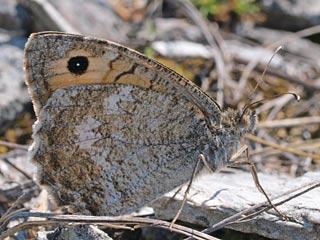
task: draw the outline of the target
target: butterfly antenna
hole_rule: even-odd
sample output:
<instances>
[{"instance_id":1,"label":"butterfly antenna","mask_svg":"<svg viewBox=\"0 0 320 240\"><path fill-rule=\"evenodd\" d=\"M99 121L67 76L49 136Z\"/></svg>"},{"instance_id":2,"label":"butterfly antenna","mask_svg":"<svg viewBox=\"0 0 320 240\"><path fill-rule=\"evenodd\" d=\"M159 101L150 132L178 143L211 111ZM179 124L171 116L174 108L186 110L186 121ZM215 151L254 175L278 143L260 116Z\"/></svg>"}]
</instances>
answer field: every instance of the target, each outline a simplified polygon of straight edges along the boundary
<instances>
[{"instance_id":1,"label":"butterfly antenna","mask_svg":"<svg viewBox=\"0 0 320 240\"><path fill-rule=\"evenodd\" d=\"M265 98L249 104L244 107L242 114L240 119L242 119L243 116L247 110L253 107L253 106L263 102L272 100L280 96L285 95L293 95L295 97L296 101L300 101L301 97L297 94L292 92L285 92L287 93L283 93L275 95L269 98Z\"/></svg>"},{"instance_id":2,"label":"butterfly antenna","mask_svg":"<svg viewBox=\"0 0 320 240\"><path fill-rule=\"evenodd\" d=\"M269 67L271 62L275 56L279 51L283 49L282 45L281 47L280 45L273 53L271 57L267 63L265 67L263 73L262 71L261 77L257 84L255 86L253 90L249 96L247 102L244 107L243 110L240 120L242 118L246 111L247 110L252 106L260 102L267 100L268 99L263 99L259 101L253 103L249 103L249 102L252 98L258 87L262 82L264 79L264 77L268 68ZM296 99L298 99L297 96L298 96L300 100L300 98L299 96L293 93L291 93L295 95ZM272 99L278 96L275 96L270 99ZM286 92L285 94L287 94Z\"/></svg>"},{"instance_id":3,"label":"butterfly antenna","mask_svg":"<svg viewBox=\"0 0 320 240\"><path fill-rule=\"evenodd\" d=\"M261 73L261 77L257 84L255 86L253 90L249 96L248 100L250 100L260 84L261 84L264 79L264 77L268 68L269 68L271 62L278 52L284 48L281 46L279 46L274 52L266 65L262 74Z\"/></svg>"}]
</instances>

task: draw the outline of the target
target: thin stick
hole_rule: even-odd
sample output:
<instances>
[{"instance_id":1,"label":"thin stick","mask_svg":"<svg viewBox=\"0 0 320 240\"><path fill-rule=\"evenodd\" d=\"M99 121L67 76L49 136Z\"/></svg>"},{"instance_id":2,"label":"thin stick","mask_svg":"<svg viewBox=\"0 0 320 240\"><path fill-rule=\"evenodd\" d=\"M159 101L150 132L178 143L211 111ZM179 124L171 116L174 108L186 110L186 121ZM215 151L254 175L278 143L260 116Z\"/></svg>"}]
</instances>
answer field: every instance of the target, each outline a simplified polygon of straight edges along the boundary
<instances>
[{"instance_id":1,"label":"thin stick","mask_svg":"<svg viewBox=\"0 0 320 240\"><path fill-rule=\"evenodd\" d=\"M302 142L300 142L285 144L283 146L291 148L300 149L309 150L314 152L319 150L320 148L320 139L318 138L319 139L314 139L306 140ZM278 154L282 152L281 150L275 149L271 147L265 147L265 148L258 150L251 150L249 155L251 156L260 155L273 155ZM320 159L313 159L318 163L320 163Z\"/></svg>"},{"instance_id":2,"label":"thin stick","mask_svg":"<svg viewBox=\"0 0 320 240\"><path fill-rule=\"evenodd\" d=\"M288 43L294 41L294 40L302 38L319 33L320 31L320 25L316 25L309 28L304 29L287 35L277 41L270 44L267 44L266 48L272 48L272 47Z\"/></svg>"},{"instance_id":3,"label":"thin stick","mask_svg":"<svg viewBox=\"0 0 320 240\"><path fill-rule=\"evenodd\" d=\"M291 148L270 142L258 137L248 133L245 136L245 138L253 141L258 142L265 145L270 146L276 149L291 153L302 156L309 157L315 159L320 159L320 155L318 154L308 153L297 149Z\"/></svg>"},{"instance_id":4,"label":"thin stick","mask_svg":"<svg viewBox=\"0 0 320 240\"><path fill-rule=\"evenodd\" d=\"M5 227L8 221L9 223L11 217L12 219L13 217L13 216L19 213L28 210L25 208L23 208L12 211L10 211L11 207L10 209L6 211L0 219L0 232L2 232Z\"/></svg>"},{"instance_id":5,"label":"thin stick","mask_svg":"<svg viewBox=\"0 0 320 240\"><path fill-rule=\"evenodd\" d=\"M209 27L208 21L206 21L192 3L188 0L178 0L186 11L188 15L199 27L205 38L209 44L211 48L211 52L213 55L214 60L216 64L216 67L218 75L218 90L216 99L218 103L222 108L223 106L223 98L224 90L223 92L224 84L225 80L231 79L230 74L225 62L223 52L219 45L217 45L218 41L216 42L213 35L211 33Z\"/></svg>"},{"instance_id":6,"label":"thin stick","mask_svg":"<svg viewBox=\"0 0 320 240\"><path fill-rule=\"evenodd\" d=\"M30 212L25 212L23 213L19 213L13 216L12 215L12 219L22 218L27 219L39 217L42 218L46 218L46 220L32 221L21 223L11 228L6 231L2 231L0 236L0 240L4 240L6 237L11 236L15 233L25 229L47 225L52 225L57 224L61 225L82 224L89 224L101 226L104 226L112 224L125 225L134 225L130 228L133 229L149 226L153 227L157 227L169 230L170 223L160 220L127 216L111 217L96 216L74 215L64 215L48 213ZM220 240L216 238L200 232L196 230L186 227L180 225L174 224L171 230L178 233L201 240Z\"/></svg>"},{"instance_id":7,"label":"thin stick","mask_svg":"<svg viewBox=\"0 0 320 240\"><path fill-rule=\"evenodd\" d=\"M27 145L23 145L9 142L1 140L0 141L0 145L6 146L6 147L15 149L28 150L29 146Z\"/></svg>"},{"instance_id":8,"label":"thin stick","mask_svg":"<svg viewBox=\"0 0 320 240\"><path fill-rule=\"evenodd\" d=\"M33 180L32 176L29 175L24 171L9 161L8 158L3 158L4 163L5 162L10 166L20 173L28 179L31 180Z\"/></svg>"},{"instance_id":9,"label":"thin stick","mask_svg":"<svg viewBox=\"0 0 320 240\"><path fill-rule=\"evenodd\" d=\"M272 120L261 122L259 122L257 126L258 128L262 127L267 128L278 128L285 127L298 126L302 126L312 124L320 124L320 116L310 116L312 117L308 117L290 118L278 120Z\"/></svg>"}]
</instances>

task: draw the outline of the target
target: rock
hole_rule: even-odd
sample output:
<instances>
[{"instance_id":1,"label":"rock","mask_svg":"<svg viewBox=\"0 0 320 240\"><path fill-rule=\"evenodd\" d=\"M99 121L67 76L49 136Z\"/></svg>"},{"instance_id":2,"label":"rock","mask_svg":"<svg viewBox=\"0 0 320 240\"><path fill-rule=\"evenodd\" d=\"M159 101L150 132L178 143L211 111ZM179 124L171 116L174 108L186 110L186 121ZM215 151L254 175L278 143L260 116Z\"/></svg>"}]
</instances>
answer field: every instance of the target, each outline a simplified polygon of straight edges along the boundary
<instances>
[{"instance_id":1,"label":"rock","mask_svg":"<svg viewBox=\"0 0 320 240\"><path fill-rule=\"evenodd\" d=\"M16 9L17 4L15 0L6 0L4 5L4 1L1 2L0 15L0 28L2 28L10 31L14 31L21 30L22 26L22 22L20 18L18 16L17 7Z\"/></svg>"},{"instance_id":2,"label":"rock","mask_svg":"<svg viewBox=\"0 0 320 240\"><path fill-rule=\"evenodd\" d=\"M210 226L236 213L246 209L256 204L266 201L265 197L258 191L250 174L242 172L234 174L218 173L209 175L201 176L194 182L188 195L188 202L178 219L189 224L194 224L206 227ZM262 236L274 239L289 239L304 240L319 239L320 225L320 204L318 197L320 194L320 189L316 188L278 207L281 213L290 218L288 221L284 221L279 218L273 209L263 213L257 216L253 219L242 223L227 225L226 228L232 229L241 232L258 234ZM299 178L293 179L283 176L275 176L259 174L260 183L271 198L292 189L310 182L316 182L320 177L320 172L310 172ZM154 202L152 206L157 217L161 219L170 220L174 218L181 205L185 186L173 200L168 201L173 195L174 191Z\"/></svg>"},{"instance_id":3,"label":"rock","mask_svg":"<svg viewBox=\"0 0 320 240\"><path fill-rule=\"evenodd\" d=\"M23 57L24 59L23 51L24 43L27 39L18 37L12 38L7 35L1 34L0 37L0 103L0 133L2 134L17 116L23 112L26 105L30 102L30 98L24 81L23 64Z\"/></svg>"},{"instance_id":4,"label":"rock","mask_svg":"<svg viewBox=\"0 0 320 240\"><path fill-rule=\"evenodd\" d=\"M65 226L59 227L53 231L45 232L38 232L36 238L36 240L113 240L108 235L101 230L94 226L90 225L79 225L77 226Z\"/></svg>"},{"instance_id":5,"label":"rock","mask_svg":"<svg viewBox=\"0 0 320 240\"><path fill-rule=\"evenodd\" d=\"M30 11L34 20L34 31L63 31L73 33L80 33L93 36L101 37L124 44L128 43L127 35L132 29L131 23L126 21L116 14L112 1L101 1L97 0L89 1L73 0L75 1L51 0L36 0L23 3L24 7Z\"/></svg>"},{"instance_id":6,"label":"rock","mask_svg":"<svg viewBox=\"0 0 320 240\"><path fill-rule=\"evenodd\" d=\"M30 199L34 199L35 197L39 195L40 189L38 185L32 180L32 176L33 176L36 170L34 165L30 162L26 151L20 150L14 150L1 155L0 168L0 214L1 216L7 211L9 207L15 204L19 207L19 206L30 207ZM21 171L16 170L20 169Z\"/></svg>"},{"instance_id":7,"label":"rock","mask_svg":"<svg viewBox=\"0 0 320 240\"><path fill-rule=\"evenodd\" d=\"M309 0L301 1L283 0L279 1L275 0L263 0L261 6L262 10L267 14L267 21L264 25L276 29L283 29L290 30L294 31L313 26L320 24L320 2L317 0Z\"/></svg>"},{"instance_id":8,"label":"rock","mask_svg":"<svg viewBox=\"0 0 320 240\"><path fill-rule=\"evenodd\" d=\"M259 42L265 46L271 45L272 43L274 47L271 49L273 50L281 45L283 46L285 51L289 52L295 56L300 56L304 59L314 64L316 68L319 68L320 64L319 56L320 52L319 44L314 43L308 39L302 38L298 38L296 35L296 38L290 40L290 37L294 37L291 32L285 31L270 30L270 29L259 27L253 27L249 25L244 25L238 28L237 34L245 38L253 39ZM295 60L295 61L301 63L301 58ZM291 54L291 60L293 58Z\"/></svg>"}]
</instances>

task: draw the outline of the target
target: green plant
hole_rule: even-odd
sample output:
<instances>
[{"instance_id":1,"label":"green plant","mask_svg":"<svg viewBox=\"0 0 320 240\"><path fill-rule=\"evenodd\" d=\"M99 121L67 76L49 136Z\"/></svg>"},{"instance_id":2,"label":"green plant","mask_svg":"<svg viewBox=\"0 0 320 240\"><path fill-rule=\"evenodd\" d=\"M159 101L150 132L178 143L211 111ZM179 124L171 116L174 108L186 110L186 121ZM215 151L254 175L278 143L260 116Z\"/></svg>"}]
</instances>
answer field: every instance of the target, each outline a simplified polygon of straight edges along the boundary
<instances>
[{"instance_id":1,"label":"green plant","mask_svg":"<svg viewBox=\"0 0 320 240\"><path fill-rule=\"evenodd\" d=\"M254 13L259 12L259 8L255 0L224 0L226 1L220 0L192 0L192 1L199 9L203 15L207 17L212 16L213 16L219 19L223 19L224 18L232 12L234 12L239 15L241 15L249 13Z\"/></svg>"}]
</instances>

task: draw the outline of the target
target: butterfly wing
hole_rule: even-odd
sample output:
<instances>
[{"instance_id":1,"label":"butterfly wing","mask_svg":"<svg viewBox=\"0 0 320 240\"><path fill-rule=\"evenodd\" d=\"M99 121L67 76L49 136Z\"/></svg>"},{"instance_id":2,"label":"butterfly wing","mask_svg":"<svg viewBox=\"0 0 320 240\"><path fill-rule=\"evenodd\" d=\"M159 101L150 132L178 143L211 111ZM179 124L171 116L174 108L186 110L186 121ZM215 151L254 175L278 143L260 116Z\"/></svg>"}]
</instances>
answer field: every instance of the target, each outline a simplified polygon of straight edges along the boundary
<instances>
[{"instance_id":1,"label":"butterfly wing","mask_svg":"<svg viewBox=\"0 0 320 240\"><path fill-rule=\"evenodd\" d=\"M116 215L131 212L190 179L192 170L197 162L199 154L207 145L211 137L206 118L211 115L211 121L220 124L220 110L216 103L193 84L168 68L130 49L107 41L81 36L53 32L33 34L26 45L25 54L26 80L38 120L34 127L34 143L32 151L33 161L38 165L40 182L47 185L60 204L71 204L79 211L86 211L100 215Z\"/></svg>"},{"instance_id":2,"label":"butterfly wing","mask_svg":"<svg viewBox=\"0 0 320 240\"><path fill-rule=\"evenodd\" d=\"M53 193L61 204L73 204L78 211L89 210L92 214L105 215L114 215L123 214L135 210L174 188L189 180L193 169L200 153L208 142L208 136L209 132L204 122L202 113L186 100L169 95L131 85L111 84L104 85L82 85L63 88L55 91L41 111L38 122L35 127L34 135L35 143L33 151L33 159L40 167L40 181L51 188Z\"/></svg>"},{"instance_id":3,"label":"butterfly wing","mask_svg":"<svg viewBox=\"0 0 320 240\"><path fill-rule=\"evenodd\" d=\"M25 60L26 80L34 105L35 111L37 115L47 100L55 90L66 86L78 84L90 84L99 83L103 84L114 83L121 83L128 84L150 89L159 92L163 92L180 96L184 96L210 118L213 123L220 125L220 114L221 110L217 103L193 83L165 66L131 49L112 42L100 39L78 35L56 32L39 32L31 35L25 47ZM86 69L77 69L76 64L82 64L81 59L85 58L87 62ZM72 60L75 60L73 68L72 67ZM79 58L79 62L75 61Z\"/></svg>"}]
</instances>

